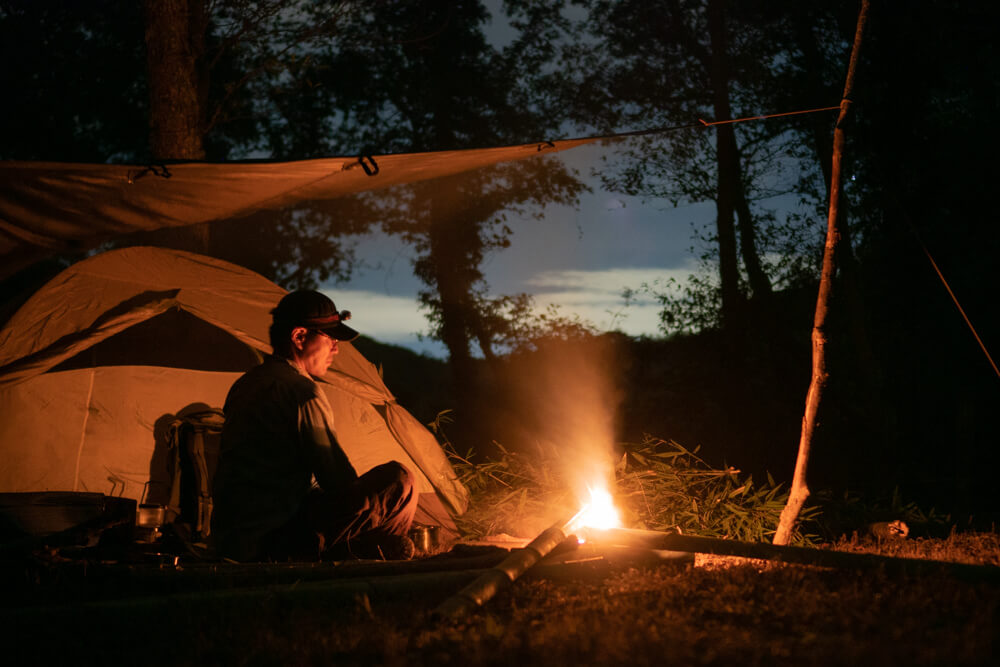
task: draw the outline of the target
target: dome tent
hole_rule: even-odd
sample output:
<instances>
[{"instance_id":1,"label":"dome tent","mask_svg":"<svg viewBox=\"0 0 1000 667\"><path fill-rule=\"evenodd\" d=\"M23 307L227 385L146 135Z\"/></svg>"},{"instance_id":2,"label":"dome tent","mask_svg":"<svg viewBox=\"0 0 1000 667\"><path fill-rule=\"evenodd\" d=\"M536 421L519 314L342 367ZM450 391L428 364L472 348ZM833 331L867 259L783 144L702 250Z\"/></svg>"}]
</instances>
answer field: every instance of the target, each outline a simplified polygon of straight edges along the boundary
<instances>
[{"instance_id":1,"label":"dome tent","mask_svg":"<svg viewBox=\"0 0 1000 667\"><path fill-rule=\"evenodd\" d=\"M0 470L0 492L72 491L97 492L142 500L171 484L163 461L162 424L195 410L222 407L230 385L269 351L270 311L286 291L256 273L217 259L186 252L148 247L134 247L104 252L73 265L48 282L19 309L0 332L0 446L5 464ZM452 516L463 513L469 497L434 436L394 400L375 367L349 343L342 343L332 366L320 382L333 409L338 439L359 474L387 460L398 460L416 474L419 499L418 522L453 527Z\"/></svg>"}]
</instances>

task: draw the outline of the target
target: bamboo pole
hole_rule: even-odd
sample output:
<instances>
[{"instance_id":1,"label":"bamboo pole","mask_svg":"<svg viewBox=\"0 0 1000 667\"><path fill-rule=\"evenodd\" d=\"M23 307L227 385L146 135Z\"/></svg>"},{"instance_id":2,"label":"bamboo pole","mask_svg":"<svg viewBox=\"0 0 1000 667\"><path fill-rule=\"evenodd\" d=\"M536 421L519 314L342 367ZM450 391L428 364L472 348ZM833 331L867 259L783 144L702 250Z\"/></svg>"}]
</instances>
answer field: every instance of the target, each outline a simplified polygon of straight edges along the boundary
<instances>
[{"instance_id":1,"label":"bamboo pole","mask_svg":"<svg viewBox=\"0 0 1000 667\"><path fill-rule=\"evenodd\" d=\"M828 379L825 351L826 341L826 324L833 277L836 271L835 256L841 233L838 223L839 203L842 178L841 165L845 141L844 124L851 106L851 99L864 28L869 10L869 0L862 0L844 91L834 135L827 233L824 250L823 263L812 334L812 377L807 394L799 446L789 498L782 512L773 541L774 545L786 545L789 541L800 512L810 493L807 483L807 471L810 449L816 425L816 417L823 392Z\"/></svg>"},{"instance_id":2,"label":"bamboo pole","mask_svg":"<svg viewBox=\"0 0 1000 667\"><path fill-rule=\"evenodd\" d=\"M862 570L879 570L888 574L925 575L946 575L973 581L1000 582L1000 567L988 565L977 565L922 559L894 557L820 549L747 542L644 530L612 529L603 531L591 531L587 533L588 541L602 545L617 545L660 550L733 556L825 567Z\"/></svg>"},{"instance_id":3,"label":"bamboo pole","mask_svg":"<svg viewBox=\"0 0 1000 667\"><path fill-rule=\"evenodd\" d=\"M64 567L59 573L62 580L73 584L73 590L84 597L113 597L123 595L140 595L157 596L181 594L197 591L206 593L241 588L261 588L356 579L376 580L381 578L431 575L435 573L474 570L478 573L501 562L509 553L498 548L493 552L473 556L435 559L418 559L407 561L362 561L290 563L210 563L186 562L176 566L147 564L103 564L85 563L71 571ZM25 584L25 591L43 598L49 591Z\"/></svg>"},{"instance_id":4,"label":"bamboo pole","mask_svg":"<svg viewBox=\"0 0 1000 667\"><path fill-rule=\"evenodd\" d=\"M497 592L511 583L565 540L570 526L576 517L567 521L559 521L543 532L525 547L514 551L499 564L487 570L468 585L439 605L434 612L438 617L451 618L458 617L480 606L493 597Z\"/></svg>"},{"instance_id":5,"label":"bamboo pole","mask_svg":"<svg viewBox=\"0 0 1000 667\"><path fill-rule=\"evenodd\" d=\"M457 570L363 578L338 579L300 582L288 584L188 591L164 594L136 594L104 599L85 599L41 601L31 600L14 607L0 607L0 623L6 623L13 619L36 619L50 623L65 616L77 617L81 614L99 614L109 612L136 614L152 613L163 614L167 608L176 612L189 606L203 609L211 605L230 604L258 605L263 601L282 601L300 607L304 605L339 606L349 607L360 599L412 601L439 594L442 589L463 585L476 577L483 570Z\"/></svg>"}]
</instances>

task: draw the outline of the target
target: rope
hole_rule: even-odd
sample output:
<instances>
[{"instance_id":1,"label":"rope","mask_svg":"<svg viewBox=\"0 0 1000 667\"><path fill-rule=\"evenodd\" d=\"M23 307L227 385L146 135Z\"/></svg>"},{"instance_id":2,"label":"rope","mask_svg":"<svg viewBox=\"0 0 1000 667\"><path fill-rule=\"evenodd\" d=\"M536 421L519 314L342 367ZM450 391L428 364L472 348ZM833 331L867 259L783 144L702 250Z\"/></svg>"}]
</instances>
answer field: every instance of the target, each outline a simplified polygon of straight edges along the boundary
<instances>
[{"instance_id":1,"label":"rope","mask_svg":"<svg viewBox=\"0 0 1000 667\"><path fill-rule=\"evenodd\" d=\"M616 133L608 135L592 135L571 139L570 141L604 140L672 132L681 130L701 128L729 124L815 113L840 109L840 105L767 114L715 121L708 121L698 118L698 122L681 125L659 127L633 131Z\"/></svg>"},{"instance_id":2,"label":"rope","mask_svg":"<svg viewBox=\"0 0 1000 667\"><path fill-rule=\"evenodd\" d=\"M754 116L728 120L709 122L699 119L699 121L702 125L707 127L716 125L729 124L754 120L761 120L780 117L813 113L817 112L835 110L840 109L840 105L811 109Z\"/></svg>"},{"instance_id":3,"label":"rope","mask_svg":"<svg viewBox=\"0 0 1000 667\"><path fill-rule=\"evenodd\" d=\"M900 199L894 192L889 192L890 201L896 204L905 222L933 268L978 344L998 378L1000 378L1000 369L972 323L944 275L920 236L914 223Z\"/></svg>"},{"instance_id":4,"label":"rope","mask_svg":"<svg viewBox=\"0 0 1000 667\"><path fill-rule=\"evenodd\" d=\"M987 348L960 303L933 257L917 233L915 228L911 225L911 229L918 243L921 247L951 298L956 307L978 343L997 376L1000 377L1000 370L990 354Z\"/></svg>"}]
</instances>

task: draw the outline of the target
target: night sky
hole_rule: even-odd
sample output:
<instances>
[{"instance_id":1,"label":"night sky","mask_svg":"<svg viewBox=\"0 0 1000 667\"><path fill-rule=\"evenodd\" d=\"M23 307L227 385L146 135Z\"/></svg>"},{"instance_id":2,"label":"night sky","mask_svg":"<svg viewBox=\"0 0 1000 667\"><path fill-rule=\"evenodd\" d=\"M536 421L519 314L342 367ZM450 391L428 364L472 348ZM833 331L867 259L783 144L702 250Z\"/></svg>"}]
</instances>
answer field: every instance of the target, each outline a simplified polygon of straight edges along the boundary
<instances>
[{"instance_id":1,"label":"night sky","mask_svg":"<svg viewBox=\"0 0 1000 667\"><path fill-rule=\"evenodd\" d=\"M549 205L542 220L510 218L513 233L511 248L494 253L485 263L485 273L493 294L531 293L540 309L554 302L565 315L578 315L602 330L619 330L634 335L657 335L659 307L647 296L625 307L622 290L673 277L681 281L697 266L692 252L692 225L703 226L714 222L714 206L710 203L674 206L666 200L644 200L603 191L596 176L587 179L594 191L581 198L579 209ZM371 337L444 358L446 349L437 341L419 340L417 334L427 328L415 298L420 285L411 270L412 249L397 239L378 234L357 238L357 256L365 265L345 284L330 283L322 286L340 306L352 310L356 327ZM558 155L585 175L600 166L600 154L609 148L587 145Z\"/></svg>"}]
</instances>

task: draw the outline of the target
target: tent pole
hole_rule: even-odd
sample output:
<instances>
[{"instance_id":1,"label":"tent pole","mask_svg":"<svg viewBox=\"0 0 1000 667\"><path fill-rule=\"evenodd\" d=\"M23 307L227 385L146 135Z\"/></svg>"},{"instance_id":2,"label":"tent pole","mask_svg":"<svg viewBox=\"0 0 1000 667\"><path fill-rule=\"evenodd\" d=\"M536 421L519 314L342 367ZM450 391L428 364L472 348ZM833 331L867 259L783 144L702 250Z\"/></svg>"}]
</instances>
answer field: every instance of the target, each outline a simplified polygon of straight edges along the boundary
<instances>
[{"instance_id":1,"label":"tent pole","mask_svg":"<svg viewBox=\"0 0 1000 667\"><path fill-rule=\"evenodd\" d=\"M73 492L79 491L80 469L80 464L86 437L86 433L89 417L96 372L96 368L92 368L90 375L87 398L85 405L84 415L80 434L74 474Z\"/></svg>"}]
</instances>

